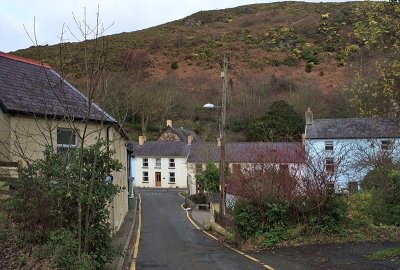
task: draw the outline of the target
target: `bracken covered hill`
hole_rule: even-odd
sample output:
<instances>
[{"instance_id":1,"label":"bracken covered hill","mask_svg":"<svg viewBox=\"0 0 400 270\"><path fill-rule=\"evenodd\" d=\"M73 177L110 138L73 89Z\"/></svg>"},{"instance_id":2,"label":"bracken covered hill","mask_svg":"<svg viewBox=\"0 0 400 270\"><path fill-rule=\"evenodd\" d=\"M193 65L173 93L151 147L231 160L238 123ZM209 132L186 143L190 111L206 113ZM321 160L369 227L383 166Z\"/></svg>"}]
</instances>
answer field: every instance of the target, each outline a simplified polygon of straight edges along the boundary
<instances>
[{"instance_id":1,"label":"bracken covered hill","mask_svg":"<svg viewBox=\"0 0 400 270\"><path fill-rule=\"evenodd\" d=\"M287 92L297 91L306 84L326 95L353 82L360 66L366 66L381 59L392 46L397 46L399 42L396 26L389 26L397 21L396 14L384 21L388 15L386 8L379 8L372 2L323 3L282 2L275 3L248 5L229 9L199 12L179 20L143 30L106 36L105 40L109 69L115 72L133 72L139 81L158 81L172 75L179 80L180 89L196 96L204 87L199 85L206 81L220 83L220 62L225 52L229 54L229 71L230 85L233 91L245 80L268 78L268 82L277 92L276 96L287 98ZM64 55L62 68L60 65L60 46L39 46L17 51L16 54L50 63L53 67L78 85L82 74L75 64L83 62L83 43L65 43L61 48ZM384 25L377 30L376 24Z\"/></svg>"}]
</instances>

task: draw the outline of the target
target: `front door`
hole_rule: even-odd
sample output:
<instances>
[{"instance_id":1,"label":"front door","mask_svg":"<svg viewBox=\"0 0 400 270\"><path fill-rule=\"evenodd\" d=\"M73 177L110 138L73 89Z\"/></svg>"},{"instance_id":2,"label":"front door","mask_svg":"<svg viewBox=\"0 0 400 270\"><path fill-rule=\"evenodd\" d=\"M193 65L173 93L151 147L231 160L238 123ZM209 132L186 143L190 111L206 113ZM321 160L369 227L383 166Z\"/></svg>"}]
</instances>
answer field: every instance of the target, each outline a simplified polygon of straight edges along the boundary
<instances>
[{"instance_id":1,"label":"front door","mask_svg":"<svg viewBox=\"0 0 400 270\"><path fill-rule=\"evenodd\" d=\"M161 172L155 172L155 176L156 182L155 180L156 184L156 187L161 187Z\"/></svg>"}]
</instances>

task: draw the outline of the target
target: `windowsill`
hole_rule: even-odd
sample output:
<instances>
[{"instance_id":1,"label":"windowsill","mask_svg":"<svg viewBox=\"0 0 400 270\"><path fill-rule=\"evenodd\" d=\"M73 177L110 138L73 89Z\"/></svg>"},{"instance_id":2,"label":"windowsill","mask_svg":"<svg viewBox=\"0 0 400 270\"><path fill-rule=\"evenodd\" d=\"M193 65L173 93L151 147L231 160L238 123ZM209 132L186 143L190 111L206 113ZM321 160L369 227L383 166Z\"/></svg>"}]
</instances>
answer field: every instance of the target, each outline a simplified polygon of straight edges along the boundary
<instances>
[{"instance_id":1,"label":"windowsill","mask_svg":"<svg viewBox=\"0 0 400 270\"><path fill-rule=\"evenodd\" d=\"M170 167L167 169L175 169L175 167Z\"/></svg>"},{"instance_id":2,"label":"windowsill","mask_svg":"<svg viewBox=\"0 0 400 270\"><path fill-rule=\"evenodd\" d=\"M155 169L161 169L161 166L157 166L155 167L153 168Z\"/></svg>"},{"instance_id":3,"label":"windowsill","mask_svg":"<svg viewBox=\"0 0 400 270\"><path fill-rule=\"evenodd\" d=\"M146 166L148 167L143 166L142 169L148 169L150 167Z\"/></svg>"},{"instance_id":4,"label":"windowsill","mask_svg":"<svg viewBox=\"0 0 400 270\"><path fill-rule=\"evenodd\" d=\"M150 181L145 182L147 181L142 181L142 183L148 184L149 182Z\"/></svg>"},{"instance_id":5,"label":"windowsill","mask_svg":"<svg viewBox=\"0 0 400 270\"><path fill-rule=\"evenodd\" d=\"M170 182L167 184L176 184L176 182Z\"/></svg>"}]
</instances>

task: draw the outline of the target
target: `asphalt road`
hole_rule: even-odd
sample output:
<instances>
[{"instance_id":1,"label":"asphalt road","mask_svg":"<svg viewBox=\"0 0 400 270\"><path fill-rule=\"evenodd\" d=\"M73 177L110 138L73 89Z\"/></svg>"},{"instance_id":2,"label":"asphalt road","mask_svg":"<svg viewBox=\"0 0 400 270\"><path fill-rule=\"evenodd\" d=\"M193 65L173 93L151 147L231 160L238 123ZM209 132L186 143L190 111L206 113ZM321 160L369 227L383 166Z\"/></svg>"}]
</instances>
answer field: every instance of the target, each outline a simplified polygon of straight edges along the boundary
<instances>
[{"instance_id":1,"label":"asphalt road","mask_svg":"<svg viewBox=\"0 0 400 270\"><path fill-rule=\"evenodd\" d=\"M222 244L212 239L201 231L195 228L186 217L186 213L180 206L184 201L175 190L165 190L143 189L137 191L140 193L142 201L142 225L138 256L136 266L138 270L144 269L199 270L206 270L265 269L260 264L249 259L227 248Z\"/></svg>"}]
</instances>

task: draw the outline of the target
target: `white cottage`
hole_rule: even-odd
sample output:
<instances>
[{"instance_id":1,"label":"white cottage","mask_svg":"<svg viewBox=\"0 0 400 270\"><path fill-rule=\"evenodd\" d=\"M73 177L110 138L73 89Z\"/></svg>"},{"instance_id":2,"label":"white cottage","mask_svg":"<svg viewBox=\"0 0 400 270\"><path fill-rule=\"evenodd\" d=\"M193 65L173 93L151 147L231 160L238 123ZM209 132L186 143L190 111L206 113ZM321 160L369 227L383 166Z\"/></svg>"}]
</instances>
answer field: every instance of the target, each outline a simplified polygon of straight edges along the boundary
<instances>
[{"instance_id":1,"label":"white cottage","mask_svg":"<svg viewBox=\"0 0 400 270\"><path fill-rule=\"evenodd\" d=\"M358 184L373 167L384 159L391 159L397 163L400 158L400 131L399 120L394 118L347 118L313 119L313 114L309 108L306 112L306 124L304 140L305 148L309 160L314 171L325 175L335 186L337 191L342 190L347 190L354 191L358 189Z\"/></svg>"}]
</instances>

